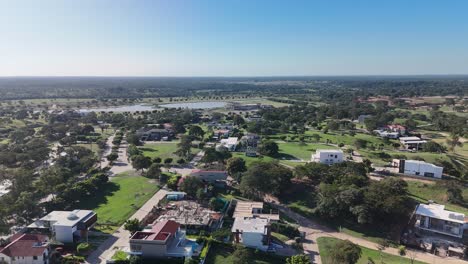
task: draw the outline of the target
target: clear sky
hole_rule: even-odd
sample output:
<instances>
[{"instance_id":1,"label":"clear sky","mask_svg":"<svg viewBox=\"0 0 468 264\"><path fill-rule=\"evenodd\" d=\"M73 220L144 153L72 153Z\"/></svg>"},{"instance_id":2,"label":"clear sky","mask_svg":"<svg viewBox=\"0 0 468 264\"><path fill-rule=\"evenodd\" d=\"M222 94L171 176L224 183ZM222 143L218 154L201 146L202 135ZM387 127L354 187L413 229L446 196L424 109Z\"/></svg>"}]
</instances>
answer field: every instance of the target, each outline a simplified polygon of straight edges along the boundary
<instances>
[{"instance_id":1,"label":"clear sky","mask_svg":"<svg viewBox=\"0 0 468 264\"><path fill-rule=\"evenodd\" d=\"M331 75L468 74L468 1L434 0L334 0L127 0L0 0L0 76L242 76Z\"/></svg>"}]
</instances>

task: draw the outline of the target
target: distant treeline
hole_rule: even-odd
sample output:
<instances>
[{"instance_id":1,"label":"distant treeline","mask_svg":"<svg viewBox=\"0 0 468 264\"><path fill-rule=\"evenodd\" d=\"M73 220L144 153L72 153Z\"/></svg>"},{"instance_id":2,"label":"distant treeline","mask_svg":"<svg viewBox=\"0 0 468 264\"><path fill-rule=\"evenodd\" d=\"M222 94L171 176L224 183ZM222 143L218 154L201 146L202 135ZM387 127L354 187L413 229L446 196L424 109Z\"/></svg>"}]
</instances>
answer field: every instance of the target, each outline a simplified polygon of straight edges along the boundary
<instances>
[{"instance_id":1,"label":"distant treeline","mask_svg":"<svg viewBox=\"0 0 468 264\"><path fill-rule=\"evenodd\" d=\"M325 101L341 99L347 100L351 97L359 96L363 97L379 95L385 95L393 97L429 96L440 95L451 95L466 96L468 92L468 76L446 76L432 77L310 77L213 78L174 78L138 77L16 77L0 78L0 99L9 100L15 99L64 98L129 98L162 97L211 96L238 95L254 95L273 96L278 95L295 97L304 99L303 95L318 97Z\"/></svg>"}]
</instances>

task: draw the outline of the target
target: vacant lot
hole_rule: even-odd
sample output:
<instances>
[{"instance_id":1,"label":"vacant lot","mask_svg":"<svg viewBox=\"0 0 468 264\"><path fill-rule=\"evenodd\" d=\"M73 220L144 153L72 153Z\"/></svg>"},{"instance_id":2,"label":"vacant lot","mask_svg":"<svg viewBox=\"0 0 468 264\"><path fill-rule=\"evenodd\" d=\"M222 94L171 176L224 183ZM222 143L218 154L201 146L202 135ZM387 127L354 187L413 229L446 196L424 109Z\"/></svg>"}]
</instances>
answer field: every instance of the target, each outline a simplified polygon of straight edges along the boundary
<instances>
[{"instance_id":1,"label":"vacant lot","mask_svg":"<svg viewBox=\"0 0 468 264\"><path fill-rule=\"evenodd\" d=\"M177 141L173 141L175 142L169 142L149 143L144 145L144 146L138 148L143 151L143 155L152 158L158 157L162 159L162 161L167 158L171 158L173 159L173 163L175 163L179 157L175 154L174 153L177 149L177 145L179 142ZM190 151L194 154L201 150L194 148Z\"/></svg>"},{"instance_id":2,"label":"vacant lot","mask_svg":"<svg viewBox=\"0 0 468 264\"><path fill-rule=\"evenodd\" d=\"M372 259L375 263L398 264L412 263L419 264L423 264L423 262L416 261L412 262L409 258L405 258L400 256L387 254L388 253L381 253L377 250L371 249L365 247L361 247L362 252L361 257L357 263L360 264L365 264L369 263L369 259ZM323 264L329 264L334 263L329 259L330 253L330 249L334 247L339 240L335 238L330 238L322 237L317 240L319 246L320 256Z\"/></svg>"},{"instance_id":3,"label":"vacant lot","mask_svg":"<svg viewBox=\"0 0 468 264\"><path fill-rule=\"evenodd\" d=\"M154 183L150 182L150 180L141 176L131 175L127 173L123 173L113 178L107 184L104 190L100 190L95 196L81 203L81 208L93 210L98 214L98 229L107 232L112 232L125 222L132 215L148 200L155 194L159 187Z\"/></svg>"}]
</instances>

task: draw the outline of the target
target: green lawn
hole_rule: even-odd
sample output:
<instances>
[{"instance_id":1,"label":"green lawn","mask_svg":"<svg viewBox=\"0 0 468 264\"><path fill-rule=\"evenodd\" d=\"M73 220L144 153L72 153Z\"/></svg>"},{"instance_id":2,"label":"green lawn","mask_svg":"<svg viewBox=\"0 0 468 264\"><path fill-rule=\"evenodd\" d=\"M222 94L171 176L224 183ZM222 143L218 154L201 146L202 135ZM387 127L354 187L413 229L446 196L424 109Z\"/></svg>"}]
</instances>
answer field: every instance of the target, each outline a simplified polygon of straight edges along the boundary
<instances>
[{"instance_id":1,"label":"green lawn","mask_svg":"<svg viewBox=\"0 0 468 264\"><path fill-rule=\"evenodd\" d=\"M379 254L381 253L377 250L371 249L365 247L361 247L362 252L361 257L356 264L367 264L370 257L375 263L398 264L411 263L411 259L395 255L391 255L386 253ZM330 249L334 247L339 240L335 238L322 237L317 239L321 259L322 263L326 264L330 264L332 263L329 258L330 254ZM423 264L424 262L415 261L412 263L419 264Z\"/></svg>"},{"instance_id":2,"label":"green lawn","mask_svg":"<svg viewBox=\"0 0 468 264\"><path fill-rule=\"evenodd\" d=\"M173 158L173 160L174 164L178 158L179 160L179 157L173 153L177 150L177 144L180 142L175 141L174 142L154 143L148 143L141 147L138 148L143 151L143 155L151 158L160 157L164 162L164 159L169 158ZM201 150L194 148L190 149L194 155L196 153Z\"/></svg>"},{"instance_id":3,"label":"green lawn","mask_svg":"<svg viewBox=\"0 0 468 264\"><path fill-rule=\"evenodd\" d=\"M429 199L438 203L446 205L446 209L462 213L468 216L468 208L461 205L454 204L447 201L447 188L440 183L432 184L426 184L418 182L408 181L408 190L411 196L416 200L420 202L427 203ZM462 188L465 201L468 200L468 188Z\"/></svg>"},{"instance_id":4,"label":"green lawn","mask_svg":"<svg viewBox=\"0 0 468 264\"><path fill-rule=\"evenodd\" d=\"M100 190L95 196L81 202L80 208L94 210L98 216L98 227L101 231L110 232L114 231L136 212L142 205L154 195L159 188L156 184L149 181L149 179L139 176L130 175L127 173L122 173L108 182L104 190Z\"/></svg>"},{"instance_id":5,"label":"green lawn","mask_svg":"<svg viewBox=\"0 0 468 264\"><path fill-rule=\"evenodd\" d=\"M279 153L279 160L288 159L299 159L307 161L310 161L312 154L318 149L337 149L337 147L323 144L305 143L302 144L298 142L288 142L284 143L278 143L280 155Z\"/></svg>"},{"instance_id":6,"label":"green lawn","mask_svg":"<svg viewBox=\"0 0 468 264\"><path fill-rule=\"evenodd\" d=\"M208 264L238 264L233 262L232 255L234 251L234 246L229 244L216 243L212 243L212 245L207 255L205 263ZM259 264L285 264L285 258L271 253L267 253L261 252L256 253L252 250L254 257L254 263Z\"/></svg>"},{"instance_id":7,"label":"green lawn","mask_svg":"<svg viewBox=\"0 0 468 264\"><path fill-rule=\"evenodd\" d=\"M250 157L246 156L245 153L241 152L233 152L232 155L234 157L239 157L245 160L247 167L251 165L252 163L262 161L270 161L275 160L271 157L266 156Z\"/></svg>"}]
</instances>

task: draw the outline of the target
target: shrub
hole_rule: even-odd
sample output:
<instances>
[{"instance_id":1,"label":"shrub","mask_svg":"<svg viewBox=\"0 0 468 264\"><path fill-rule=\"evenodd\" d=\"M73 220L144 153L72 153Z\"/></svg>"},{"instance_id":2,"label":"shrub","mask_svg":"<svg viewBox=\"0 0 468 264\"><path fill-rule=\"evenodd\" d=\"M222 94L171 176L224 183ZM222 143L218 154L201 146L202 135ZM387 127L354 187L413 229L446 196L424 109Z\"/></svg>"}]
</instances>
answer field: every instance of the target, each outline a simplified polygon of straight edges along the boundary
<instances>
[{"instance_id":1,"label":"shrub","mask_svg":"<svg viewBox=\"0 0 468 264\"><path fill-rule=\"evenodd\" d=\"M400 245L398 248L399 255L403 256L406 255L406 247L404 245Z\"/></svg>"},{"instance_id":2,"label":"shrub","mask_svg":"<svg viewBox=\"0 0 468 264\"><path fill-rule=\"evenodd\" d=\"M80 243L77 247L77 252L80 254L84 254L91 250L91 245L88 243Z\"/></svg>"}]
</instances>

